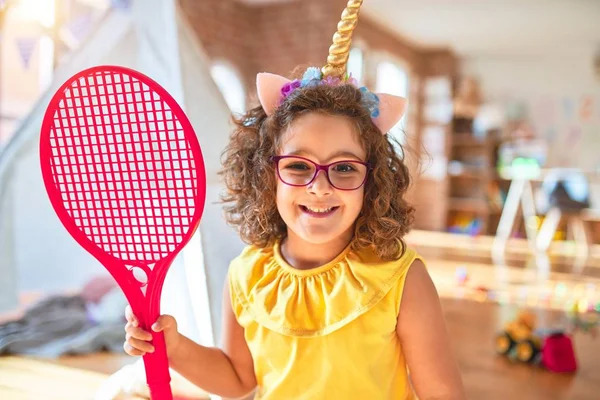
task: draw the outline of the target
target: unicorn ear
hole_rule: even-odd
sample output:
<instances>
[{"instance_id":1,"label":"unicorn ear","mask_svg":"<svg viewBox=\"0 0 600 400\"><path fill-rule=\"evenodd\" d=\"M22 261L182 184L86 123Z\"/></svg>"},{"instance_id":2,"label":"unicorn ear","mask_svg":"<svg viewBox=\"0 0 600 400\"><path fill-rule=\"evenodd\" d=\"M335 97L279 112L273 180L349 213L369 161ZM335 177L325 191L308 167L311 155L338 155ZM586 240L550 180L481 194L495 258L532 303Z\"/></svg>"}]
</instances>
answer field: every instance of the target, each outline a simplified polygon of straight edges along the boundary
<instances>
[{"instance_id":1,"label":"unicorn ear","mask_svg":"<svg viewBox=\"0 0 600 400\"><path fill-rule=\"evenodd\" d=\"M291 82L289 79L275 74L267 73L258 73L256 82L258 98L267 115L271 115L278 106L281 95L281 88L286 84Z\"/></svg>"},{"instance_id":2,"label":"unicorn ear","mask_svg":"<svg viewBox=\"0 0 600 400\"><path fill-rule=\"evenodd\" d=\"M379 116L373 119L374 124L379 128L382 134L387 134L402 118L405 112L407 103L407 99L398 96L387 94L375 93L379 98Z\"/></svg>"}]
</instances>

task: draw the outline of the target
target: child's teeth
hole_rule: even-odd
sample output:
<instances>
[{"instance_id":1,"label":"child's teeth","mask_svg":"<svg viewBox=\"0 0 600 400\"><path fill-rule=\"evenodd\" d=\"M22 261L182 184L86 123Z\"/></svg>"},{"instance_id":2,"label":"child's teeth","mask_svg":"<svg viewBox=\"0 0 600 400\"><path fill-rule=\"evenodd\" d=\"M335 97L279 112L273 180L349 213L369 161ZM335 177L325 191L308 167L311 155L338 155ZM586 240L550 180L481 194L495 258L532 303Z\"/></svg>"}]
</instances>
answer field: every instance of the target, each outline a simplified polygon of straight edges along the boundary
<instances>
[{"instance_id":1,"label":"child's teeth","mask_svg":"<svg viewBox=\"0 0 600 400\"><path fill-rule=\"evenodd\" d=\"M305 207L309 210L313 212L318 212L322 213L331 211L332 208L319 208Z\"/></svg>"}]
</instances>

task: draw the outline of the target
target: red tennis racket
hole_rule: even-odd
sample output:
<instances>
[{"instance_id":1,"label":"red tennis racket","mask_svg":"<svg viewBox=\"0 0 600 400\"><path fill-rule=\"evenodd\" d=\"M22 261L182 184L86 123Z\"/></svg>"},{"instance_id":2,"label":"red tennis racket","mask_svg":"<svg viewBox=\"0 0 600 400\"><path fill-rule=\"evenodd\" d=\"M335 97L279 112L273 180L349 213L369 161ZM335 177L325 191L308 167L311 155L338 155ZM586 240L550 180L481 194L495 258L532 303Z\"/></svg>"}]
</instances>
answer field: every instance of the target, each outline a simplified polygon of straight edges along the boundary
<instances>
[{"instance_id":1,"label":"red tennis racket","mask_svg":"<svg viewBox=\"0 0 600 400\"><path fill-rule=\"evenodd\" d=\"M206 191L205 168L200 146L192 126L182 109L163 87L148 77L134 70L115 66L100 66L82 71L65 82L51 100L43 122L40 141L40 161L44 183L51 203L62 224L78 243L98 260L111 274L120 286L144 329L152 333L155 352L144 356L147 381L153 399L172 400L167 356L163 333L152 332L150 328L160 314L160 302L163 283L170 265L198 227L204 207Z\"/></svg>"}]
</instances>

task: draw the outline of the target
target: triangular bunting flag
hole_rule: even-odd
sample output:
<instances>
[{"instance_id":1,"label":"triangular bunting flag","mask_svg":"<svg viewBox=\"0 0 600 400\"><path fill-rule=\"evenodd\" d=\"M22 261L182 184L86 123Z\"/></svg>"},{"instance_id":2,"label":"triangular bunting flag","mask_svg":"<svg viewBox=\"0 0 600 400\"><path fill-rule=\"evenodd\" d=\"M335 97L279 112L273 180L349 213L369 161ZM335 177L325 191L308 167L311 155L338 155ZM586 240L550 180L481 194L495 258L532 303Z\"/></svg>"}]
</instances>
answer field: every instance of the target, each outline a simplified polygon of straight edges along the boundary
<instances>
[{"instance_id":1,"label":"triangular bunting flag","mask_svg":"<svg viewBox=\"0 0 600 400\"><path fill-rule=\"evenodd\" d=\"M38 37L23 37L16 39L16 43L18 48L19 54L24 65L25 70L29 67L29 63L38 41Z\"/></svg>"},{"instance_id":2,"label":"triangular bunting flag","mask_svg":"<svg viewBox=\"0 0 600 400\"><path fill-rule=\"evenodd\" d=\"M77 41L77 42L81 42L90 31L92 27L92 13L85 13L80 15L72 21L67 24L66 28Z\"/></svg>"},{"instance_id":3,"label":"triangular bunting flag","mask_svg":"<svg viewBox=\"0 0 600 400\"><path fill-rule=\"evenodd\" d=\"M122 10L129 10L131 6L131 4L133 0L111 0L111 4L112 8Z\"/></svg>"}]
</instances>

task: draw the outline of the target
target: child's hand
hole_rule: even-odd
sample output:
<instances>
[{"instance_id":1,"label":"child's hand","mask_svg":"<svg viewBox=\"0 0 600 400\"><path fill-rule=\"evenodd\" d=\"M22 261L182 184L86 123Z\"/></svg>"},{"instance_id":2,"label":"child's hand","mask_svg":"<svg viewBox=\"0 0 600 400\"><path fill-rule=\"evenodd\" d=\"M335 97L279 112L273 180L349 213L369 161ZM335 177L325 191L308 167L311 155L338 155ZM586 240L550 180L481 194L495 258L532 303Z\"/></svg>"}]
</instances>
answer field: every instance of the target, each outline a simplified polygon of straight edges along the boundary
<instances>
[{"instance_id":1,"label":"child's hand","mask_svg":"<svg viewBox=\"0 0 600 400\"><path fill-rule=\"evenodd\" d=\"M144 356L145 354L154 352L154 346L148 342L152 340L152 334L149 332L139 327L139 322L137 318L134 314L130 306L128 305L125 312L127 321L125 328L126 334L126 340L124 344L124 349L126 353L132 356ZM167 355L171 356L174 352L180 341L181 337L177 329L177 323L174 317L167 315L161 315L151 327L153 331L157 332L164 331L165 340L167 351Z\"/></svg>"}]
</instances>

